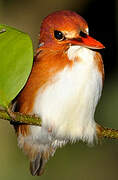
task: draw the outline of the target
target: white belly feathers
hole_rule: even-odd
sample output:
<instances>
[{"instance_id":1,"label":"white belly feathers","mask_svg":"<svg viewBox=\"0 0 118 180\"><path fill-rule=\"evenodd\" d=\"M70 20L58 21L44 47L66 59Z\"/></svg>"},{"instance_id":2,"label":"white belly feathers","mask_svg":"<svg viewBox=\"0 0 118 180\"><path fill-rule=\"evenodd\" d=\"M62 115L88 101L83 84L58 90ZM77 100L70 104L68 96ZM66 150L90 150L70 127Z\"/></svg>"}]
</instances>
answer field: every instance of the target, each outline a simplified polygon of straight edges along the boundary
<instances>
[{"instance_id":1,"label":"white belly feathers","mask_svg":"<svg viewBox=\"0 0 118 180\"><path fill-rule=\"evenodd\" d=\"M91 143L96 135L96 125L94 121L94 114L96 106L101 94L102 86L102 76L98 70L94 61L95 52L83 47L75 46L71 46L68 51L68 55L69 59L74 61L75 58L78 57L81 59L78 63L77 60L72 67L66 66L61 72L57 73L52 84L51 82L43 91L40 89L35 100L35 104L33 109L33 113L40 116L42 119L42 127L31 127L32 133L40 138L42 133L41 132L41 128L50 129L53 137L56 139L64 140L62 139L77 140L81 139L90 143ZM48 133L48 130L47 132L46 137Z\"/></svg>"}]
</instances>

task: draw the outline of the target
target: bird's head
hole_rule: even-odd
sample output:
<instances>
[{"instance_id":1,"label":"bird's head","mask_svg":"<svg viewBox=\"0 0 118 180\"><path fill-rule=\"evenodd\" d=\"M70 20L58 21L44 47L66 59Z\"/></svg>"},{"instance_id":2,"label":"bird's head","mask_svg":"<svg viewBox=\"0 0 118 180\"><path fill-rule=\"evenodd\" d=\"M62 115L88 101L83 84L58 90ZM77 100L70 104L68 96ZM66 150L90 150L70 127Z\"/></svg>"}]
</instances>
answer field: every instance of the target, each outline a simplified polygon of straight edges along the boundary
<instances>
[{"instance_id":1,"label":"bird's head","mask_svg":"<svg viewBox=\"0 0 118 180\"><path fill-rule=\"evenodd\" d=\"M88 35L88 27L87 23L81 16L74 12L66 10L63 11L58 11L51 14L46 17L43 21L41 27L39 41L39 46L42 46L42 48L49 48L54 50L67 49L72 45L76 45L85 47L93 49L101 49L105 47L98 41Z\"/></svg>"}]
</instances>

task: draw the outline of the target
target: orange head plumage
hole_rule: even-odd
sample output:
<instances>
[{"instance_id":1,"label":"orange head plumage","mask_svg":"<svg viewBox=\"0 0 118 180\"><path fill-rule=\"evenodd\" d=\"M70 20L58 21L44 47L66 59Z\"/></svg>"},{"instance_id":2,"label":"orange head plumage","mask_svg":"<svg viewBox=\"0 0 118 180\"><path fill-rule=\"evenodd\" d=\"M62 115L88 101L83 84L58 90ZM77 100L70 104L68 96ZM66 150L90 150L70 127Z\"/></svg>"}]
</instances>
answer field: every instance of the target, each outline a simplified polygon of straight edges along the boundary
<instances>
[{"instance_id":1,"label":"orange head plumage","mask_svg":"<svg viewBox=\"0 0 118 180\"><path fill-rule=\"evenodd\" d=\"M74 12L66 10L64 11L58 11L51 14L44 19L41 26L40 35L39 41L43 48L58 49L62 49L67 47L71 45L77 45L84 46L90 48L97 49L101 49L105 47L99 42L94 39L88 35L88 26L86 21L79 15Z\"/></svg>"}]
</instances>

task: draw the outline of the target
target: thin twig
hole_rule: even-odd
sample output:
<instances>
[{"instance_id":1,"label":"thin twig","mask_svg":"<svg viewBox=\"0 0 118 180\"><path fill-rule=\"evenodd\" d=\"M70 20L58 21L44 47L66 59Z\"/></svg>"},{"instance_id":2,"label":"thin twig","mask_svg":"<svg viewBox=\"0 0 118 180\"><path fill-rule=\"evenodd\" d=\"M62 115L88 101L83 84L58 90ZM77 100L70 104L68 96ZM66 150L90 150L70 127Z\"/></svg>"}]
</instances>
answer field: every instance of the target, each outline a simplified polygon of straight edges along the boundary
<instances>
[{"instance_id":1,"label":"thin twig","mask_svg":"<svg viewBox=\"0 0 118 180\"><path fill-rule=\"evenodd\" d=\"M39 117L28 115L23 114L16 112L10 112L10 110L6 111L7 110L1 110L0 108L0 119L17 122L20 123L18 122L31 125L36 125L41 126L41 119Z\"/></svg>"},{"instance_id":2,"label":"thin twig","mask_svg":"<svg viewBox=\"0 0 118 180\"><path fill-rule=\"evenodd\" d=\"M101 137L113 139L118 139L118 130L110 128L104 128L102 132L101 133Z\"/></svg>"},{"instance_id":3,"label":"thin twig","mask_svg":"<svg viewBox=\"0 0 118 180\"><path fill-rule=\"evenodd\" d=\"M41 118L39 117L28 115L22 114L18 112L12 112L10 109L6 110L0 109L0 119L7 120L13 122L23 123L25 124L32 125L41 126ZM118 139L118 130L117 130L110 128L105 128L100 125L97 124L97 133L100 139L101 138L117 139Z\"/></svg>"}]
</instances>

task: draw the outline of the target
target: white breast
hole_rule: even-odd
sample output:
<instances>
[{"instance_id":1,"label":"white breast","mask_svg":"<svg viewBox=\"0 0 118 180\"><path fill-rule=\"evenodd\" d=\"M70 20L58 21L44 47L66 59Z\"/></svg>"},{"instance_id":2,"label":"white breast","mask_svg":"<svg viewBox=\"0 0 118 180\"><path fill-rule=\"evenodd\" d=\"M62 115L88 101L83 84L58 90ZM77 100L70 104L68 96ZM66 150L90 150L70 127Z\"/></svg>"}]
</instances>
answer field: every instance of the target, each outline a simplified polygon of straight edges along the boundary
<instances>
[{"instance_id":1,"label":"white breast","mask_svg":"<svg viewBox=\"0 0 118 180\"><path fill-rule=\"evenodd\" d=\"M94 59L95 52L85 48L77 46L71 46L68 51L68 55L69 59L74 61L75 57L79 57L81 59L78 63L77 60L72 67L66 66L61 72L57 73L52 84L49 84L42 92L41 88L38 93L36 98L34 108L32 112L38 115L42 118L42 128L47 128L52 129L53 138L54 137L57 139L66 139L77 140L81 139L85 141L92 142L96 134L96 131L94 119L94 114L96 106L101 94L102 86L102 77L95 64ZM32 132L38 135L40 128L38 127L32 127Z\"/></svg>"}]
</instances>

